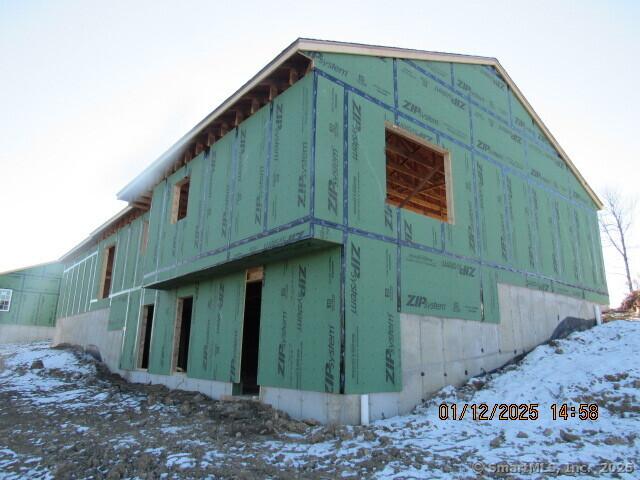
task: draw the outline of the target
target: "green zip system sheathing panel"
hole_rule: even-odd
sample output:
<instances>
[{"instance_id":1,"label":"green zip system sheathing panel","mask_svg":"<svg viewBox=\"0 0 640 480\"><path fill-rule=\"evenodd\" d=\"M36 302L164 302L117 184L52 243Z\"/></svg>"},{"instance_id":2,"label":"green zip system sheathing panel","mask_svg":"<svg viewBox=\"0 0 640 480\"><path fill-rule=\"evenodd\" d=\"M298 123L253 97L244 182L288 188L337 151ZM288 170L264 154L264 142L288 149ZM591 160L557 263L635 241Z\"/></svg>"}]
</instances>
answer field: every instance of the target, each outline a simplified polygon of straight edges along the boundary
<instances>
[{"instance_id":1,"label":"green zip system sheathing panel","mask_svg":"<svg viewBox=\"0 0 640 480\"><path fill-rule=\"evenodd\" d=\"M343 224L343 142L344 88L321 77L317 81L317 105L321 108L317 108L317 118L315 146L316 156L320 161L316 162L315 173L315 216L320 219L339 224Z\"/></svg>"},{"instance_id":2,"label":"green zip system sheathing panel","mask_svg":"<svg viewBox=\"0 0 640 480\"><path fill-rule=\"evenodd\" d=\"M169 291L158 291L155 304L152 333L150 347L148 372L155 374L169 375L172 370L172 364L176 315L177 297L177 290Z\"/></svg>"},{"instance_id":3,"label":"green zip system sheathing panel","mask_svg":"<svg viewBox=\"0 0 640 480\"><path fill-rule=\"evenodd\" d=\"M203 282L197 284L192 319L188 366L187 372L189 377L228 382L238 382L240 373L242 330L244 307L245 276L243 271Z\"/></svg>"},{"instance_id":4,"label":"green zip system sheathing panel","mask_svg":"<svg viewBox=\"0 0 640 480\"><path fill-rule=\"evenodd\" d=\"M397 249L392 243L349 234L346 247L345 344L345 393L359 393L393 391L402 391L401 367L399 314L396 295Z\"/></svg>"},{"instance_id":5,"label":"green zip system sheathing panel","mask_svg":"<svg viewBox=\"0 0 640 480\"><path fill-rule=\"evenodd\" d=\"M56 312L59 296L61 279L63 267L60 263L41 265L5 273L0 275L0 289L11 289L11 299L9 311L0 311L0 324L7 324L37 326L55 326Z\"/></svg>"},{"instance_id":6,"label":"green zip system sheathing panel","mask_svg":"<svg viewBox=\"0 0 640 480\"><path fill-rule=\"evenodd\" d=\"M460 318L470 320L482 320L480 304L480 274L477 264L467 262L446 256L429 253L418 249L401 247L401 269L402 298L401 311L423 315ZM421 282L415 282L415 278L422 278Z\"/></svg>"},{"instance_id":7,"label":"green zip system sheathing panel","mask_svg":"<svg viewBox=\"0 0 640 480\"><path fill-rule=\"evenodd\" d=\"M266 266L262 296L258 380L260 385L335 393L340 392L340 349L341 247L326 251L316 252Z\"/></svg>"},{"instance_id":8,"label":"green zip system sheathing panel","mask_svg":"<svg viewBox=\"0 0 640 480\"><path fill-rule=\"evenodd\" d=\"M348 169L348 224L356 228L381 235L393 236L394 228L393 220L395 208L383 205L386 194L385 157L379 153L384 151L384 130L385 120L392 120L383 109L353 94L348 94L347 101L348 115L348 153L347 157Z\"/></svg>"},{"instance_id":9,"label":"green zip system sheathing panel","mask_svg":"<svg viewBox=\"0 0 640 480\"><path fill-rule=\"evenodd\" d=\"M132 370L136 367L136 360L137 356L136 346L137 336L139 332L138 328L142 303L143 290L139 289L131 292L128 296L125 315L124 338L120 360L120 368Z\"/></svg>"}]
</instances>

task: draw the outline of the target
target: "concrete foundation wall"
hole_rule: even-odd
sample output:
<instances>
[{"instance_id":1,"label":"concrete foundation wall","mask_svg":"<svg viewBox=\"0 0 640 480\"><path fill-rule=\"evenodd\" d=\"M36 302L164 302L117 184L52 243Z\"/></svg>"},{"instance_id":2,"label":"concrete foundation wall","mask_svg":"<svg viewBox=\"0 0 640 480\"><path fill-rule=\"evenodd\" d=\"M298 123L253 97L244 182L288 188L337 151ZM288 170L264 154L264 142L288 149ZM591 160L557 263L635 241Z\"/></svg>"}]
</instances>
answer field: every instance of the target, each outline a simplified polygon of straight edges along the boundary
<instances>
[{"instance_id":1,"label":"concrete foundation wall","mask_svg":"<svg viewBox=\"0 0 640 480\"><path fill-rule=\"evenodd\" d=\"M501 284L499 290L501 323L494 324L458 319L401 314L401 330L403 391L394 393L373 393L368 396L369 418L373 420L407 413L439 389L447 385L461 385L470 378L500 367L515 357L529 351L550 338L558 326L571 317L595 322L597 305L586 301L541 291ZM70 317L59 319L53 344L67 343L96 348L110 370L135 383L163 384L170 388L200 392L214 399L232 396L233 383L188 378L185 374L157 375L141 370L129 371L119 370L119 359L122 343L122 330L108 331L109 308ZM323 423L340 424L358 424L361 420L361 399L361 395L344 395L270 387L261 387L260 400L298 419L314 419Z\"/></svg>"},{"instance_id":2,"label":"concrete foundation wall","mask_svg":"<svg viewBox=\"0 0 640 480\"><path fill-rule=\"evenodd\" d=\"M161 384L173 389L177 389L189 391L196 391L215 399L219 399L223 397L232 395L233 383L205 380L201 380L187 377L184 373L175 373L171 375L164 375L150 374L142 369L135 371L119 371L120 374L129 381L134 383L157 384Z\"/></svg>"},{"instance_id":3,"label":"concrete foundation wall","mask_svg":"<svg viewBox=\"0 0 640 480\"><path fill-rule=\"evenodd\" d=\"M55 327L49 327L26 325L4 324L0 324L0 344L19 343L26 343L36 341L43 341L50 340L54 337Z\"/></svg>"},{"instance_id":4,"label":"concrete foundation wall","mask_svg":"<svg viewBox=\"0 0 640 480\"><path fill-rule=\"evenodd\" d=\"M550 339L557 327L569 316L595 322L597 305L583 300L551 293L503 284L499 284L499 296L501 320L498 325L458 319L401 314L401 330L403 390L397 393L378 393L369 395L370 419L386 418L406 413L445 385L461 385L470 378L496 369L515 357L531 350L536 346Z\"/></svg>"},{"instance_id":5,"label":"concrete foundation wall","mask_svg":"<svg viewBox=\"0 0 640 480\"><path fill-rule=\"evenodd\" d=\"M360 395L346 395L268 387L261 387L260 400L271 405L275 408L286 412L294 419L313 419L322 423L333 424L360 424Z\"/></svg>"},{"instance_id":6,"label":"concrete foundation wall","mask_svg":"<svg viewBox=\"0 0 640 480\"><path fill-rule=\"evenodd\" d=\"M86 349L93 348L98 350L103 361L111 371L120 373L119 368L120 353L122 348L122 330L108 330L109 314L110 309L106 308L68 317L58 319L55 334L53 338L53 345L67 343L80 346Z\"/></svg>"}]
</instances>

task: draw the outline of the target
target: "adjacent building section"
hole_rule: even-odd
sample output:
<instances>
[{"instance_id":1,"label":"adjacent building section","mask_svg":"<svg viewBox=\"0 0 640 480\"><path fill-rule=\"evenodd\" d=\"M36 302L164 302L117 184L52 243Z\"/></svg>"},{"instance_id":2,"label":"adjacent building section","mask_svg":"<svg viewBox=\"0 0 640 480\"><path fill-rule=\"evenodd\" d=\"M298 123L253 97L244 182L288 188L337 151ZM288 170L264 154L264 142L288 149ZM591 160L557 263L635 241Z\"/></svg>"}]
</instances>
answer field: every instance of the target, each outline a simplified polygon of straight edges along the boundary
<instances>
[{"instance_id":1,"label":"adjacent building section","mask_svg":"<svg viewBox=\"0 0 640 480\"><path fill-rule=\"evenodd\" d=\"M63 265L57 262L53 262L0 274L0 343L9 343L39 340L48 340L53 338L56 322L56 311L58 302Z\"/></svg>"}]
</instances>

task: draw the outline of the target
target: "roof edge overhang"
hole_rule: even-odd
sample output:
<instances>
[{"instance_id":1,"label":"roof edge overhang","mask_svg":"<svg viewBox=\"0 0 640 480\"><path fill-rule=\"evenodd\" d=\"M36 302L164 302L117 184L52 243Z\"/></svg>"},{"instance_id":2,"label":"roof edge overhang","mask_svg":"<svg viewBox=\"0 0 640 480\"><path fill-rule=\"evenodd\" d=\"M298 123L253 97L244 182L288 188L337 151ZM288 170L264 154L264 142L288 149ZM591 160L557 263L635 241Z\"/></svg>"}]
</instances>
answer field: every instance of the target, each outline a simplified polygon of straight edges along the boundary
<instances>
[{"instance_id":1,"label":"roof edge overhang","mask_svg":"<svg viewBox=\"0 0 640 480\"><path fill-rule=\"evenodd\" d=\"M119 199L132 202L142 193L150 189L161 180L161 175L189 143L193 141L214 121L294 55L306 51L414 59L419 60L450 62L491 66L495 68L537 124L599 209L603 209L603 203L578 170L567 154L554 137L510 76L496 58L470 55L435 52L402 48L302 38L298 38L238 90L202 120L162 155L117 193Z\"/></svg>"},{"instance_id":2,"label":"roof edge overhang","mask_svg":"<svg viewBox=\"0 0 640 480\"><path fill-rule=\"evenodd\" d=\"M299 38L286 48L239 89L191 129L164 153L116 194L118 199L132 202L142 191L155 185L154 178L154 173L164 171L179 153L191 142L195 140L212 122L222 115L245 95L262 82L295 54L305 49L300 46L303 40Z\"/></svg>"},{"instance_id":3,"label":"roof edge overhang","mask_svg":"<svg viewBox=\"0 0 640 480\"><path fill-rule=\"evenodd\" d=\"M59 262L63 262L73 257L77 253L81 251L85 248L93 244L99 236L105 232L111 227L117 224L121 220L136 209L131 206L126 206L89 234L83 241L61 256L57 261Z\"/></svg>"}]
</instances>

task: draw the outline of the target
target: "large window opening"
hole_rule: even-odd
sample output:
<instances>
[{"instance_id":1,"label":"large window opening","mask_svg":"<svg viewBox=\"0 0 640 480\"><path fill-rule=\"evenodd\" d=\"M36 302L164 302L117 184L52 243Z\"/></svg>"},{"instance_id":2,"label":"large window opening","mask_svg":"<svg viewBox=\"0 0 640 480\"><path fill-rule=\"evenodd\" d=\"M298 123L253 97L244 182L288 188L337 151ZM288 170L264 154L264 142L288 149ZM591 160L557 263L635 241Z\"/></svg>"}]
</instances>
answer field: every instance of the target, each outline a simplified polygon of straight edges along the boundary
<instances>
[{"instance_id":1,"label":"large window opening","mask_svg":"<svg viewBox=\"0 0 640 480\"><path fill-rule=\"evenodd\" d=\"M409 210L445 222L451 222L451 199L448 193L449 185L449 156L448 152L439 147L417 137L396 127L387 127L385 132L386 174L386 202L392 205Z\"/></svg>"},{"instance_id":2,"label":"large window opening","mask_svg":"<svg viewBox=\"0 0 640 480\"><path fill-rule=\"evenodd\" d=\"M145 305L143 308L141 322L139 332L138 364L138 368L143 369L148 369L150 351L151 337L154 313L154 305Z\"/></svg>"},{"instance_id":3,"label":"large window opening","mask_svg":"<svg viewBox=\"0 0 640 480\"><path fill-rule=\"evenodd\" d=\"M186 372L187 370L190 333L193 301L193 297L178 298L176 321L174 353L174 370L177 372Z\"/></svg>"},{"instance_id":4,"label":"large window opening","mask_svg":"<svg viewBox=\"0 0 640 480\"><path fill-rule=\"evenodd\" d=\"M190 177L185 177L174 185L173 192L173 197L171 215L171 223L176 223L187 216L190 181Z\"/></svg>"},{"instance_id":5,"label":"large window opening","mask_svg":"<svg viewBox=\"0 0 640 480\"><path fill-rule=\"evenodd\" d=\"M247 270L247 276L245 292L245 299L243 329L242 350L240 379L241 383L241 394L246 395L255 395L259 394L259 388L257 381L259 350L259 340L260 324L261 304L263 280L263 267Z\"/></svg>"},{"instance_id":6,"label":"large window opening","mask_svg":"<svg viewBox=\"0 0 640 480\"><path fill-rule=\"evenodd\" d=\"M104 252L103 269L101 287L100 294L100 298L108 298L110 294L111 290L113 271L114 262L115 256L115 244L106 248Z\"/></svg>"}]
</instances>

